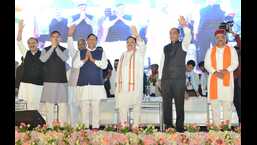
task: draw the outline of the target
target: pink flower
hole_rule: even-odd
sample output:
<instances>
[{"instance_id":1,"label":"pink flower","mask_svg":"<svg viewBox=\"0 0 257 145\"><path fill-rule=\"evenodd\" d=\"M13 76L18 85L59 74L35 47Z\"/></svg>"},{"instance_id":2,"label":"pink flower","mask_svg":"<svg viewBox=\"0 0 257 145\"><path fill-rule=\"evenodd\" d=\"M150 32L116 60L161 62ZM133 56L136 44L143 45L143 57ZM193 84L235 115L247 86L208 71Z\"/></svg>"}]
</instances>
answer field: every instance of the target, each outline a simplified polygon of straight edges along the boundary
<instances>
[{"instance_id":1,"label":"pink flower","mask_svg":"<svg viewBox=\"0 0 257 145\"><path fill-rule=\"evenodd\" d=\"M229 122L229 120L225 120L225 124L224 122L225 125L229 125L230 120Z\"/></svg>"},{"instance_id":2,"label":"pink flower","mask_svg":"<svg viewBox=\"0 0 257 145\"><path fill-rule=\"evenodd\" d=\"M52 123L52 127L53 126L59 127L60 126L60 122L58 120L54 120Z\"/></svg>"},{"instance_id":3,"label":"pink flower","mask_svg":"<svg viewBox=\"0 0 257 145\"><path fill-rule=\"evenodd\" d=\"M21 121L19 129L20 128L25 128L26 126L26 124L22 122Z\"/></svg>"},{"instance_id":4,"label":"pink flower","mask_svg":"<svg viewBox=\"0 0 257 145\"><path fill-rule=\"evenodd\" d=\"M103 137L103 144L105 145L109 145L110 143L110 137L106 135Z\"/></svg>"},{"instance_id":5,"label":"pink flower","mask_svg":"<svg viewBox=\"0 0 257 145\"><path fill-rule=\"evenodd\" d=\"M63 141L61 141L60 140L59 145L65 145L67 144Z\"/></svg>"},{"instance_id":6,"label":"pink flower","mask_svg":"<svg viewBox=\"0 0 257 145\"><path fill-rule=\"evenodd\" d=\"M173 134L171 134L170 139L171 141L175 141L177 137L177 134L175 133Z\"/></svg>"},{"instance_id":7,"label":"pink flower","mask_svg":"<svg viewBox=\"0 0 257 145\"><path fill-rule=\"evenodd\" d=\"M215 141L215 145L224 145L225 144L223 140L222 139L218 139Z\"/></svg>"},{"instance_id":8,"label":"pink flower","mask_svg":"<svg viewBox=\"0 0 257 145\"><path fill-rule=\"evenodd\" d=\"M192 125L193 128L197 128L197 125L196 124L192 124Z\"/></svg>"},{"instance_id":9,"label":"pink flower","mask_svg":"<svg viewBox=\"0 0 257 145\"><path fill-rule=\"evenodd\" d=\"M23 145L30 145L30 143L28 142L24 142Z\"/></svg>"},{"instance_id":10,"label":"pink flower","mask_svg":"<svg viewBox=\"0 0 257 145\"><path fill-rule=\"evenodd\" d=\"M166 142L166 138L162 135L160 135L159 140L159 144L164 144Z\"/></svg>"},{"instance_id":11,"label":"pink flower","mask_svg":"<svg viewBox=\"0 0 257 145\"><path fill-rule=\"evenodd\" d=\"M21 134L16 130L15 131L15 142L19 140L21 138Z\"/></svg>"},{"instance_id":12,"label":"pink flower","mask_svg":"<svg viewBox=\"0 0 257 145\"><path fill-rule=\"evenodd\" d=\"M88 145L88 143L84 141L83 142L82 140L81 145Z\"/></svg>"},{"instance_id":13,"label":"pink flower","mask_svg":"<svg viewBox=\"0 0 257 145\"><path fill-rule=\"evenodd\" d=\"M48 127L47 123L46 125L45 123L43 126L44 129L47 129Z\"/></svg>"},{"instance_id":14,"label":"pink flower","mask_svg":"<svg viewBox=\"0 0 257 145\"><path fill-rule=\"evenodd\" d=\"M23 122L21 122L20 124L21 126L25 126L27 125Z\"/></svg>"},{"instance_id":15,"label":"pink flower","mask_svg":"<svg viewBox=\"0 0 257 145\"><path fill-rule=\"evenodd\" d=\"M116 134L113 134L111 140L117 142L117 144L121 143L122 144L126 144L128 141L128 137L126 135L118 133L114 133Z\"/></svg>"},{"instance_id":16,"label":"pink flower","mask_svg":"<svg viewBox=\"0 0 257 145\"><path fill-rule=\"evenodd\" d=\"M147 135L147 136L144 137L143 140L144 145L159 145L157 143L152 136Z\"/></svg>"},{"instance_id":17,"label":"pink flower","mask_svg":"<svg viewBox=\"0 0 257 145\"><path fill-rule=\"evenodd\" d=\"M26 132L23 137L23 139L25 142L30 140L30 137Z\"/></svg>"},{"instance_id":18,"label":"pink flower","mask_svg":"<svg viewBox=\"0 0 257 145\"><path fill-rule=\"evenodd\" d=\"M80 130L80 132L79 132L81 137L82 137L86 136L86 132L84 130Z\"/></svg>"},{"instance_id":19,"label":"pink flower","mask_svg":"<svg viewBox=\"0 0 257 145\"><path fill-rule=\"evenodd\" d=\"M234 142L235 144L236 145L241 145L241 138L236 138Z\"/></svg>"}]
</instances>

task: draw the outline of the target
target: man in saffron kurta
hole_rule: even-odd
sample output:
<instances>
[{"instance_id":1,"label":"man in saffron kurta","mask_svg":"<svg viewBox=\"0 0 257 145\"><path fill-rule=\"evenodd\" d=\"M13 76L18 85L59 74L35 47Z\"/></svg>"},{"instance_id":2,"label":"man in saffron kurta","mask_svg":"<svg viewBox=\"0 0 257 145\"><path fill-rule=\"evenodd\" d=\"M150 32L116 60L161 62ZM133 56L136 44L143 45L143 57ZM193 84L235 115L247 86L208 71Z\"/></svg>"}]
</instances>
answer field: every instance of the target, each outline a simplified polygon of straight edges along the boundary
<instances>
[{"instance_id":1,"label":"man in saffron kurta","mask_svg":"<svg viewBox=\"0 0 257 145\"><path fill-rule=\"evenodd\" d=\"M207 51L205 58L205 67L210 74L209 76L208 83L208 99L210 100L212 109L213 123L216 125L220 125L220 106L224 107L223 108L223 120L225 121L229 121L231 120L232 112L232 107L234 92L234 85L233 72L238 66L238 58L236 50L232 47L229 47L226 43L226 35L225 30L221 29L215 32L216 41L216 45L212 48Z\"/></svg>"},{"instance_id":2,"label":"man in saffron kurta","mask_svg":"<svg viewBox=\"0 0 257 145\"><path fill-rule=\"evenodd\" d=\"M127 121L127 115L129 112L129 108L132 107L133 109L132 119L134 120L133 125L135 128L140 122L140 114L141 102L143 95L143 76L145 48L145 44L143 40L139 37L136 27L132 26L132 33L133 35L128 37L127 42L127 51L123 53L119 61L116 78L116 91L115 95L116 107L119 111L119 120L122 124L123 123Z\"/></svg>"}]
</instances>

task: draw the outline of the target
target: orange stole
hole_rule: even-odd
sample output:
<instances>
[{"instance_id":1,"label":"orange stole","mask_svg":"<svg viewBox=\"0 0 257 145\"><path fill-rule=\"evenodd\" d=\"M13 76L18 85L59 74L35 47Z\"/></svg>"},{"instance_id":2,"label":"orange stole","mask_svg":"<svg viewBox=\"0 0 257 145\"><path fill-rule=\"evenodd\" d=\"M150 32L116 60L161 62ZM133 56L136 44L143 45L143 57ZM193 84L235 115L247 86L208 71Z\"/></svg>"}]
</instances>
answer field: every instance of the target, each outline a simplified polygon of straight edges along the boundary
<instances>
[{"instance_id":1,"label":"orange stole","mask_svg":"<svg viewBox=\"0 0 257 145\"><path fill-rule=\"evenodd\" d=\"M135 90L135 51L134 51L129 60L129 71L128 69L129 74L128 87L128 91L130 92ZM120 92L123 87L122 84L122 69L123 65L122 67L124 56L124 54L123 54L120 59L120 66L118 70L119 75L118 82L119 86L118 84L118 92Z\"/></svg>"},{"instance_id":2,"label":"orange stole","mask_svg":"<svg viewBox=\"0 0 257 145\"><path fill-rule=\"evenodd\" d=\"M210 87L210 99L213 100L218 98L218 79L215 75L211 74ZM231 52L229 46L226 45L224 49L223 60L223 69L225 69L231 65ZM213 47L211 53L211 65L216 71L217 67L216 56L216 52L217 48L215 47ZM223 81L223 85L225 86L229 86L230 84L230 73L228 72L224 74Z\"/></svg>"}]
</instances>

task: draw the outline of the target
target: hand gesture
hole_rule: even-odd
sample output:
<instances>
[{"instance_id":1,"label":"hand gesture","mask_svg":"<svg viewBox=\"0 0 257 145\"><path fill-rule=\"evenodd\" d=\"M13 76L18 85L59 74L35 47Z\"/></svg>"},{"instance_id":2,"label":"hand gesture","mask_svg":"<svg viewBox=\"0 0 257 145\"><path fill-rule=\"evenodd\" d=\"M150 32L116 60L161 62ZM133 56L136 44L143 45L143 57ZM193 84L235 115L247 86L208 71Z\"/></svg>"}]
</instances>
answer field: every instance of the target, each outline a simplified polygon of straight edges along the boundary
<instances>
[{"instance_id":1,"label":"hand gesture","mask_svg":"<svg viewBox=\"0 0 257 145\"><path fill-rule=\"evenodd\" d=\"M76 25L74 24L70 26L68 32L68 36L73 36L74 33L76 29Z\"/></svg>"},{"instance_id":2,"label":"hand gesture","mask_svg":"<svg viewBox=\"0 0 257 145\"><path fill-rule=\"evenodd\" d=\"M223 72L217 71L216 73L215 71L215 76L221 79L223 79L224 75Z\"/></svg>"},{"instance_id":3,"label":"hand gesture","mask_svg":"<svg viewBox=\"0 0 257 145\"><path fill-rule=\"evenodd\" d=\"M86 52L88 53L88 57L89 61L93 62L94 64L95 60L93 57L91 52L90 51Z\"/></svg>"},{"instance_id":4,"label":"hand gesture","mask_svg":"<svg viewBox=\"0 0 257 145\"><path fill-rule=\"evenodd\" d=\"M56 49L58 45L58 43L52 43L51 46L52 48Z\"/></svg>"},{"instance_id":5,"label":"hand gesture","mask_svg":"<svg viewBox=\"0 0 257 145\"><path fill-rule=\"evenodd\" d=\"M21 32L23 30L24 26L24 20L20 20L18 26L18 28Z\"/></svg>"},{"instance_id":6,"label":"hand gesture","mask_svg":"<svg viewBox=\"0 0 257 145\"><path fill-rule=\"evenodd\" d=\"M83 12L81 13L80 14L80 19L82 20L86 18L86 14Z\"/></svg>"},{"instance_id":7,"label":"hand gesture","mask_svg":"<svg viewBox=\"0 0 257 145\"><path fill-rule=\"evenodd\" d=\"M92 55L90 51L87 51L88 57L91 62L92 56Z\"/></svg>"},{"instance_id":8,"label":"hand gesture","mask_svg":"<svg viewBox=\"0 0 257 145\"><path fill-rule=\"evenodd\" d=\"M224 69L220 71L223 73L223 74L228 73L230 72L226 69Z\"/></svg>"},{"instance_id":9,"label":"hand gesture","mask_svg":"<svg viewBox=\"0 0 257 145\"><path fill-rule=\"evenodd\" d=\"M139 34L138 33L137 29L135 25L132 25L131 27L131 31L133 36L138 37Z\"/></svg>"},{"instance_id":10,"label":"hand gesture","mask_svg":"<svg viewBox=\"0 0 257 145\"><path fill-rule=\"evenodd\" d=\"M180 25L184 27L185 26L187 26L187 23L184 17L182 16L180 16L178 20Z\"/></svg>"},{"instance_id":11,"label":"hand gesture","mask_svg":"<svg viewBox=\"0 0 257 145\"><path fill-rule=\"evenodd\" d=\"M119 15L118 15L116 19L119 20L123 20L123 16Z\"/></svg>"},{"instance_id":12,"label":"hand gesture","mask_svg":"<svg viewBox=\"0 0 257 145\"><path fill-rule=\"evenodd\" d=\"M83 60L84 62L85 60L85 62L89 60L89 54L90 52L88 50Z\"/></svg>"}]
</instances>

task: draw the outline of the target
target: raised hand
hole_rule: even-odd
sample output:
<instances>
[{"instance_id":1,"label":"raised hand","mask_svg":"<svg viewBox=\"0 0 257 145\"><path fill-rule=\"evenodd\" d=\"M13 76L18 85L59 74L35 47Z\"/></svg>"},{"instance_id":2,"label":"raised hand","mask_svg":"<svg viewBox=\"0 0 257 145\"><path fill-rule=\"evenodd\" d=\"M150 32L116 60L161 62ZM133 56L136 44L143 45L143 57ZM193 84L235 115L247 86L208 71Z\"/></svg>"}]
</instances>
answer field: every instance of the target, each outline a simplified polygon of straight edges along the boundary
<instances>
[{"instance_id":1,"label":"raised hand","mask_svg":"<svg viewBox=\"0 0 257 145\"><path fill-rule=\"evenodd\" d=\"M18 30L17 41L21 41L22 39L22 34L24 26L23 20L20 20L18 26Z\"/></svg>"},{"instance_id":2,"label":"raised hand","mask_svg":"<svg viewBox=\"0 0 257 145\"><path fill-rule=\"evenodd\" d=\"M24 27L24 20L20 20L18 26L19 31L22 31Z\"/></svg>"},{"instance_id":3,"label":"raised hand","mask_svg":"<svg viewBox=\"0 0 257 145\"><path fill-rule=\"evenodd\" d=\"M73 36L74 33L76 29L76 25L74 24L70 26L68 32L68 36Z\"/></svg>"},{"instance_id":4,"label":"raised hand","mask_svg":"<svg viewBox=\"0 0 257 145\"><path fill-rule=\"evenodd\" d=\"M184 17L182 16L180 16L178 20L180 25L184 27L185 26L187 26L187 23Z\"/></svg>"},{"instance_id":5,"label":"raised hand","mask_svg":"<svg viewBox=\"0 0 257 145\"><path fill-rule=\"evenodd\" d=\"M137 29L135 25L132 25L131 27L131 31L133 36L138 37L139 35Z\"/></svg>"}]
</instances>

